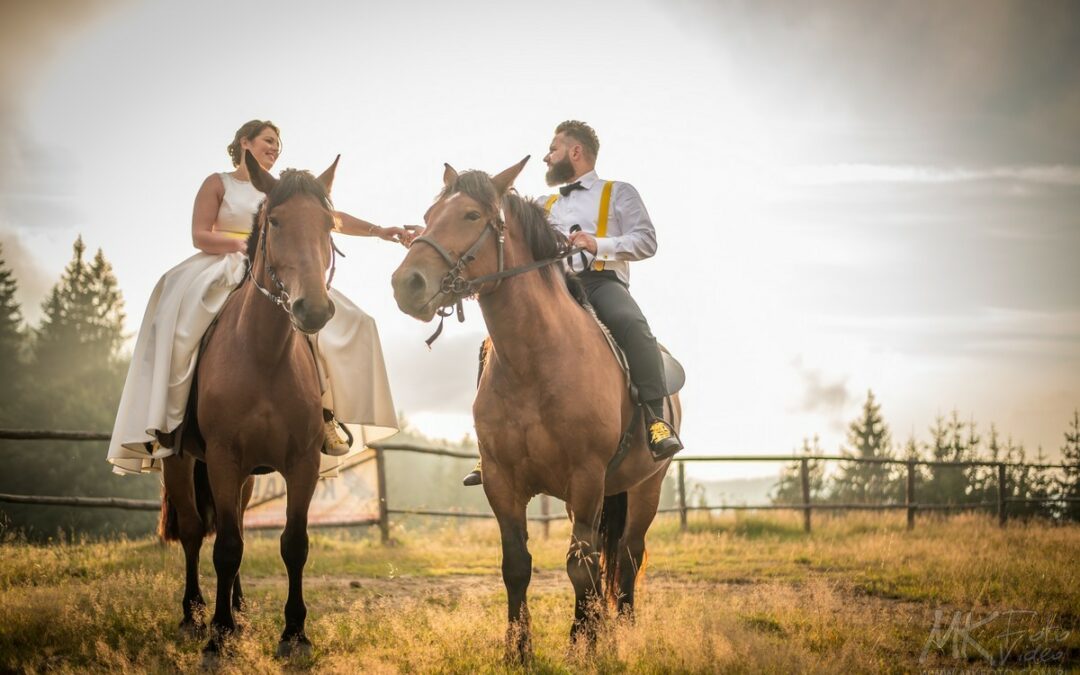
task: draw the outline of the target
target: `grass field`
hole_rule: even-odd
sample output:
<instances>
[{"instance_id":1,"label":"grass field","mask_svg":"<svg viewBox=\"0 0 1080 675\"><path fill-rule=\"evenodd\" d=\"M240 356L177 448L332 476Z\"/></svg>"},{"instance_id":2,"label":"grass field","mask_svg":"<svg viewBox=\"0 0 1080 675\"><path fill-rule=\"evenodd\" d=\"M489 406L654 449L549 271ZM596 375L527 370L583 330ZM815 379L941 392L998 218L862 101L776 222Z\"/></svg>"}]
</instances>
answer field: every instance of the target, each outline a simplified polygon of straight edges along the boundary
<instances>
[{"instance_id":1,"label":"grass field","mask_svg":"<svg viewBox=\"0 0 1080 675\"><path fill-rule=\"evenodd\" d=\"M635 624L608 620L593 654L569 645L573 595L563 567L568 531L557 524L546 542L535 526L531 547L535 569L530 595L536 657L529 669L536 672L990 672L1080 672L1080 528L1016 523L1001 531L988 517L969 515L943 520L921 519L913 532L905 531L901 517L861 515L816 518L813 534L803 534L799 517L741 515L692 520L689 533L680 533L676 521L660 519L650 535L649 561ZM242 573L249 606L223 672L506 672L502 659L505 607L494 523L449 524L436 528L417 519L396 526L394 547L383 547L371 535L314 533L307 572L308 634L316 647L311 660L276 661L272 656L281 628L286 582L275 536L248 536ZM9 535L0 548L0 671L176 672L198 669L201 643L178 636L183 565L180 548L146 540L36 546ZM203 556L203 594L211 599L214 580L208 541Z\"/></svg>"}]
</instances>

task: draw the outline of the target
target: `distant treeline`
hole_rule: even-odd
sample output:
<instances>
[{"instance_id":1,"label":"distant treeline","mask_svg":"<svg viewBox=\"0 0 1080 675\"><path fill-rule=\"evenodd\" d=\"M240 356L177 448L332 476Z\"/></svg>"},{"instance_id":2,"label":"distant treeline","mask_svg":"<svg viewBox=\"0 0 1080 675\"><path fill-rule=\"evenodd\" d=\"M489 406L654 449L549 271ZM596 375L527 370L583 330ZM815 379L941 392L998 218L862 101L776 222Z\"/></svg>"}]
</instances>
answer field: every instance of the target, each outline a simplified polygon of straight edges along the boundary
<instances>
[{"instance_id":1,"label":"distant treeline","mask_svg":"<svg viewBox=\"0 0 1080 675\"><path fill-rule=\"evenodd\" d=\"M987 433L981 433L974 419L963 420L955 410L947 417L938 417L929 429L929 441L921 442L911 435L902 446L894 444L891 433L873 393L869 391L859 417L849 424L841 454L852 458L955 462L980 461L1041 464L1066 464L1066 469L1040 469L1030 466L1006 466L1006 498L1034 500L1053 498L1080 498L1080 413L1075 411L1064 432L1061 461L1049 461L1040 445L1034 456L1030 456L1022 443L1001 436L995 425L991 424ZM824 461L809 460L808 464L811 499L816 502L849 503L904 503L906 494L907 466L895 464L853 462L840 462L836 472L826 475ZM923 504L967 504L998 501L997 467L979 466L955 467L943 466L916 466L915 502ZM1033 502L1009 504L1009 516L1039 516L1080 520L1080 503ZM800 461L785 468L772 496L774 503L803 503ZM824 455L816 435L812 440L804 438L800 452L805 455Z\"/></svg>"}]
</instances>

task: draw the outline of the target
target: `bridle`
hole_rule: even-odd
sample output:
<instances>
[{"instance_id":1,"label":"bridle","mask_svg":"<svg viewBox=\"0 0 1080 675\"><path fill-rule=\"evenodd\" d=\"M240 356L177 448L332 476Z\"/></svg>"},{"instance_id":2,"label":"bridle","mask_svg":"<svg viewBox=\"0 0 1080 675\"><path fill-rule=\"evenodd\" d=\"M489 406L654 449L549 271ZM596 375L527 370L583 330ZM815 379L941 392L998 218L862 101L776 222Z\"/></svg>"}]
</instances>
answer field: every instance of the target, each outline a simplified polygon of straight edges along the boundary
<instances>
[{"instance_id":1,"label":"bridle","mask_svg":"<svg viewBox=\"0 0 1080 675\"><path fill-rule=\"evenodd\" d=\"M501 208L495 217L489 218L479 236L464 254L455 261L450 253L440 244L429 237L421 236L413 240L413 244L422 243L432 247L450 268L440 281L440 292L450 296L451 302L437 309L436 314L441 318L436 331L425 341L428 347L441 335L444 319L456 313L459 324L464 322L463 300L470 297L490 294L496 290L504 279L554 264L583 250L577 246L555 257L541 260L509 269L505 269L505 247L506 225ZM491 233L495 235L497 258L497 272L470 279L463 274L468 265L475 260L477 254ZM494 281L494 286L480 294L481 286Z\"/></svg>"},{"instance_id":2,"label":"bridle","mask_svg":"<svg viewBox=\"0 0 1080 675\"><path fill-rule=\"evenodd\" d=\"M253 271L253 260L248 263L247 275L257 290L265 297L288 314L293 319L291 298L284 284L277 275L271 262L268 247L268 230L269 221L267 203L268 199L262 202L258 213L259 245L263 260L265 272L272 282L271 286L275 287L277 291L273 292L262 286L255 277ZM331 249L331 262L329 275L325 287L329 292L336 269L336 255L346 256L339 250L331 237L330 241ZM327 198L324 205L333 213L333 208L331 202ZM296 330L296 323L292 321L293 329Z\"/></svg>"}]
</instances>

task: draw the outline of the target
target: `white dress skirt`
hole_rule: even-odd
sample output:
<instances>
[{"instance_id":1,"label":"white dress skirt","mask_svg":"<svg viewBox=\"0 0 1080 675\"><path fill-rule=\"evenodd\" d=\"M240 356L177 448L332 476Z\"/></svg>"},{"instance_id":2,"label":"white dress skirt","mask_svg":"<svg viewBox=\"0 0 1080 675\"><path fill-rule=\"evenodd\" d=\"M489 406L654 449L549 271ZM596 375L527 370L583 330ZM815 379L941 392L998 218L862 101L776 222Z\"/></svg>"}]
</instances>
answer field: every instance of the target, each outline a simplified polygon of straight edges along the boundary
<instances>
[{"instance_id":1,"label":"white dress skirt","mask_svg":"<svg viewBox=\"0 0 1080 675\"><path fill-rule=\"evenodd\" d=\"M217 255L197 253L165 273L151 294L139 332L113 429L108 458L117 474L134 474L160 470L160 460L174 452L154 444L152 453L146 446L155 440L155 432L172 432L182 422L198 360L199 342L233 289L242 282L247 267L244 253ZM337 420L348 424L356 439L350 454L340 457L322 455L321 476L336 476L339 467L368 444L397 433L398 425L375 321L336 289L329 291L337 312L314 339L324 382L324 406L333 410ZM214 230L246 238L262 195L250 184L221 173L225 193Z\"/></svg>"}]
</instances>

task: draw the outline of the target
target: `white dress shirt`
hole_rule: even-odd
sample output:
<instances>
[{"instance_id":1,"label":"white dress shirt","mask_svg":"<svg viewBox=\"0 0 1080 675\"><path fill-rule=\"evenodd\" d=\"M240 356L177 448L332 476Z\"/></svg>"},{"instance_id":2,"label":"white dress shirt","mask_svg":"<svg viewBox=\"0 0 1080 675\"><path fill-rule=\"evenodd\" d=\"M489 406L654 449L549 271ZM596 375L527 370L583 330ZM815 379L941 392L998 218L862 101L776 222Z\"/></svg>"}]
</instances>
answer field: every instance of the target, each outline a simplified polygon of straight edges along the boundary
<instances>
[{"instance_id":1,"label":"white dress shirt","mask_svg":"<svg viewBox=\"0 0 1080 675\"><path fill-rule=\"evenodd\" d=\"M606 236L597 238L597 260L604 262L604 269L614 271L623 283L629 285L629 261L648 259L655 254L657 245L654 227L639 194L633 186L627 183L614 181L609 208ZM576 189L565 196L559 194L550 211L550 221L563 233L569 235L572 225L579 225L583 232L596 236L601 196L605 181L598 178L595 171L590 171L579 178L582 189ZM581 255L574 255L570 263L573 271L582 271ZM539 206L544 207L552 195L536 199ZM589 264L593 262L591 254L586 253Z\"/></svg>"}]
</instances>

